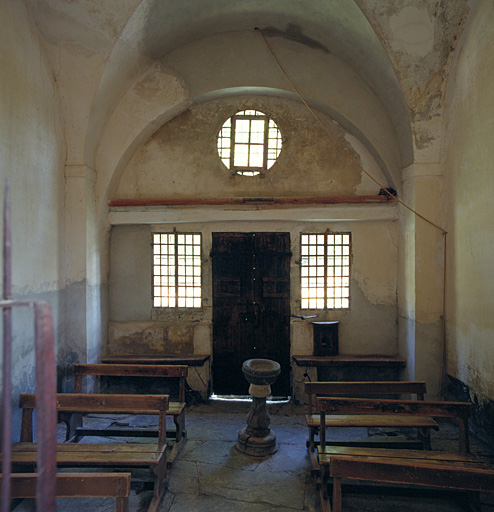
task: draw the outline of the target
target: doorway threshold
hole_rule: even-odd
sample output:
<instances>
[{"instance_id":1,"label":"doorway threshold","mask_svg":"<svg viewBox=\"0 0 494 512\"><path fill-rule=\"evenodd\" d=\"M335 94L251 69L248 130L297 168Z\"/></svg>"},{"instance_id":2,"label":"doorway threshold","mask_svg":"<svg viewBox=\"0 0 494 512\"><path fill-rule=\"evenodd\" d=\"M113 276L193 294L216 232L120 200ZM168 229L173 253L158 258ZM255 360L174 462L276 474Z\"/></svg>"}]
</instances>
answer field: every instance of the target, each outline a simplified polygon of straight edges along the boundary
<instances>
[{"instance_id":1,"label":"doorway threshold","mask_svg":"<svg viewBox=\"0 0 494 512\"><path fill-rule=\"evenodd\" d=\"M237 402L251 402L253 398L249 395L220 395L212 394L208 399L212 401ZM266 403L287 403L291 401L291 397L273 397L271 396L267 398Z\"/></svg>"}]
</instances>

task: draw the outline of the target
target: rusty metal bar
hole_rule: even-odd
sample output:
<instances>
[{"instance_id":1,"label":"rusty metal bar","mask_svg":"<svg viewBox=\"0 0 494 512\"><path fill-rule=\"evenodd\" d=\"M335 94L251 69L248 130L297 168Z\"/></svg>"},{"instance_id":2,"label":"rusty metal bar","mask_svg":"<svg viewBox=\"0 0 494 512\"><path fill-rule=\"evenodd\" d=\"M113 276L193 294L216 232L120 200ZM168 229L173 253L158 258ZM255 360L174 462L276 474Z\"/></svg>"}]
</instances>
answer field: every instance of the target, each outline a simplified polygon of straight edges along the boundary
<instances>
[{"instance_id":1,"label":"rusty metal bar","mask_svg":"<svg viewBox=\"0 0 494 512\"><path fill-rule=\"evenodd\" d=\"M55 501L56 495L56 439L57 423L56 400L56 368L54 350L54 335L53 322L50 304L42 302L37 302L34 307L35 315L36 388L37 424L37 470L38 474L37 485L36 507L38 511L56 511Z\"/></svg>"},{"instance_id":2,"label":"rusty metal bar","mask_svg":"<svg viewBox=\"0 0 494 512\"><path fill-rule=\"evenodd\" d=\"M36 389L37 395L37 426L38 430L37 441L37 468L36 509L41 512L56 512L56 431L57 421L55 396L56 392L56 368L54 348L54 332L51 308L48 302L12 300L11 255L11 231L9 186L7 182L5 193L4 211L3 266L4 290L0 306L3 310L3 355L3 387L2 396L3 404L2 427L2 483L1 512L10 512L11 455L12 425L12 307L25 306L34 308L35 324Z\"/></svg>"},{"instance_id":3,"label":"rusty metal bar","mask_svg":"<svg viewBox=\"0 0 494 512\"><path fill-rule=\"evenodd\" d=\"M3 312L3 377L2 400L2 483L2 497L1 502L2 508L2 512L9 512L10 508L10 485L11 463L12 421L12 314L11 307L4 307ZM5 188L4 209L3 240L3 298L7 300L11 299L12 288L11 273L11 239L10 216L10 201L9 184L8 181Z\"/></svg>"}]
</instances>

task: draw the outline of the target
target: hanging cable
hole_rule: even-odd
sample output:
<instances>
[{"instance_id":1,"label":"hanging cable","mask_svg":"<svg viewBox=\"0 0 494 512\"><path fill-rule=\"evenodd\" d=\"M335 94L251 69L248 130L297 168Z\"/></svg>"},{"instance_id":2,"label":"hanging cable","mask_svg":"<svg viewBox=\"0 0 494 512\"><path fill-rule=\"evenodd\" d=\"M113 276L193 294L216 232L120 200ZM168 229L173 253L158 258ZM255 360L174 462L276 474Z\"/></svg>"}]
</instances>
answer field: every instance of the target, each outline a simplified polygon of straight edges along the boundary
<instances>
[{"instance_id":1,"label":"hanging cable","mask_svg":"<svg viewBox=\"0 0 494 512\"><path fill-rule=\"evenodd\" d=\"M257 27L254 29L259 32L265 44L273 58L288 81L298 96L317 122L329 137L331 137L337 146L344 151L347 152L346 148L338 140L329 130L324 124L314 110L310 106L281 63L273 51L266 38L262 30ZM401 200L389 192L386 187L373 177L369 172L365 170L356 157L352 155L352 157L356 162L362 172L385 192L389 196L391 200L396 201L414 214L440 231L444 234L447 233L445 230L419 213Z\"/></svg>"},{"instance_id":2,"label":"hanging cable","mask_svg":"<svg viewBox=\"0 0 494 512\"><path fill-rule=\"evenodd\" d=\"M442 327L441 366L441 397L444 393L446 358L446 297L446 285L447 231L440 226L419 213L414 209L388 191L386 187L377 180L367 171L363 167L356 157L351 155L363 173L384 191L388 195L390 199L398 203L408 210L413 214L440 231L444 238L443 243L444 258L443 275L443 290L442 313L441 321ZM334 142L339 148L346 152L348 151L335 136L331 133L308 103L275 54L268 42L261 28L255 27L255 30L258 31L271 55L283 74L290 84L295 92L314 118L324 131Z\"/></svg>"}]
</instances>

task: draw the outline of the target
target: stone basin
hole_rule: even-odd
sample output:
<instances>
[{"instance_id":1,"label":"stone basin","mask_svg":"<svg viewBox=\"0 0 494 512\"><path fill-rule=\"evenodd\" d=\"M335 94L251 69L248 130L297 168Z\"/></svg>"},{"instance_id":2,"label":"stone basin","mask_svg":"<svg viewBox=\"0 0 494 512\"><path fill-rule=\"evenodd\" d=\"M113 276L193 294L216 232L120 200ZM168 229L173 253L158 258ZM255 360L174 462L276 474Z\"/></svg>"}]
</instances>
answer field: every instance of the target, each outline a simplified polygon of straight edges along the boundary
<instances>
[{"instance_id":1,"label":"stone basin","mask_svg":"<svg viewBox=\"0 0 494 512\"><path fill-rule=\"evenodd\" d=\"M242 370L247 381L251 384L259 386L269 386L274 382L281 371L281 368L279 363L275 361L267 359L249 359L244 362L242 366Z\"/></svg>"}]
</instances>

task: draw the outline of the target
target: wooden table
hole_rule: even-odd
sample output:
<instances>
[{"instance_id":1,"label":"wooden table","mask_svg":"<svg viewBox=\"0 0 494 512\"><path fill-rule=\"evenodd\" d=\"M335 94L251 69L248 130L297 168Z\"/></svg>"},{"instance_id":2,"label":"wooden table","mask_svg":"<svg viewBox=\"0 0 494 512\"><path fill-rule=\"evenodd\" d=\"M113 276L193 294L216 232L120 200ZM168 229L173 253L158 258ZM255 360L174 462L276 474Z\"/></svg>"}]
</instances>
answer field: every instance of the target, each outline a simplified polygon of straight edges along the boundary
<instances>
[{"instance_id":1,"label":"wooden table","mask_svg":"<svg viewBox=\"0 0 494 512\"><path fill-rule=\"evenodd\" d=\"M295 355L291 357L298 367L316 367L319 381L366 381L400 380L400 371L407 366L404 359L396 355L391 356L375 355L347 355L325 356L303 355Z\"/></svg>"},{"instance_id":2,"label":"wooden table","mask_svg":"<svg viewBox=\"0 0 494 512\"><path fill-rule=\"evenodd\" d=\"M140 355L123 355L105 356L101 358L101 363L120 364L139 364L172 365L202 366L210 359L210 355L184 354L186 355L156 354L144 354Z\"/></svg>"},{"instance_id":3,"label":"wooden table","mask_svg":"<svg viewBox=\"0 0 494 512\"><path fill-rule=\"evenodd\" d=\"M326 356L302 355L294 355L292 358L295 363L299 366L314 366L318 367L333 366L351 366L388 367L404 368L406 365L405 360L398 356L364 355L348 355Z\"/></svg>"}]
</instances>

